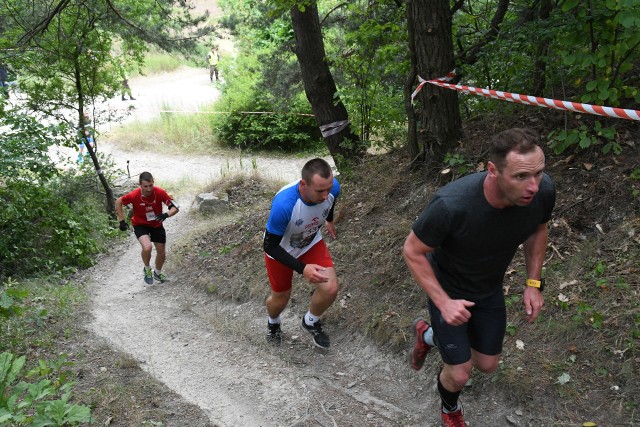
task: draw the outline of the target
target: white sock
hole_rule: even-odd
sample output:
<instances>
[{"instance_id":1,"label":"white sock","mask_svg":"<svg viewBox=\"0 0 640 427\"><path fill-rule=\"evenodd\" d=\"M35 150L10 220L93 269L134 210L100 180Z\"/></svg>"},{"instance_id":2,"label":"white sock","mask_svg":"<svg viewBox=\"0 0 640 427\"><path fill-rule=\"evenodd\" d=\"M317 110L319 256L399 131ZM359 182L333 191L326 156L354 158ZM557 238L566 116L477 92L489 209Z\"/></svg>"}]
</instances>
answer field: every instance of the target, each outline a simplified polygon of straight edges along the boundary
<instances>
[{"instance_id":1,"label":"white sock","mask_svg":"<svg viewBox=\"0 0 640 427\"><path fill-rule=\"evenodd\" d=\"M434 337L433 336L433 330L430 326L423 334L423 339L426 344L430 346L435 347Z\"/></svg>"},{"instance_id":2,"label":"white sock","mask_svg":"<svg viewBox=\"0 0 640 427\"><path fill-rule=\"evenodd\" d=\"M160 269L156 269L155 271L158 275L159 273L160 275L161 271Z\"/></svg>"},{"instance_id":3,"label":"white sock","mask_svg":"<svg viewBox=\"0 0 640 427\"><path fill-rule=\"evenodd\" d=\"M277 318L274 318L268 317L268 323L271 324L280 324L282 320L282 318L280 314Z\"/></svg>"},{"instance_id":4,"label":"white sock","mask_svg":"<svg viewBox=\"0 0 640 427\"><path fill-rule=\"evenodd\" d=\"M456 403L456 407L455 408L451 410L447 410L443 405L442 407L442 412L446 414L452 412L456 412L459 408L457 404Z\"/></svg>"},{"instance_id":5,"label":"white sock","mask_svg":"<svg viewBox=\"0 0 640 427\"><path fill-rule=\"evenodd\" d=\"M305 323L309 326L311 326L315 324L320 318L319 316L316 316L310 313L312 312L309 311L305 314L304 319Z\"/></svg>"}]
</instances>

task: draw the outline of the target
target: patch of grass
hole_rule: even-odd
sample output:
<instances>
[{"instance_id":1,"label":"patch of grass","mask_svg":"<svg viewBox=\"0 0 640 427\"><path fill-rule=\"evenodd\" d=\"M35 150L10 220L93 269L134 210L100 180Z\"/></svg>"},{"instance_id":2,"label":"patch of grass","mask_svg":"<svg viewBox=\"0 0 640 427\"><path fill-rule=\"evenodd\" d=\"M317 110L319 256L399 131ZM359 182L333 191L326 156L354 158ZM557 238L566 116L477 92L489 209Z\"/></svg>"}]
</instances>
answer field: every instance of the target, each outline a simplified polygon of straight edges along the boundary
<instances>
[{"instance_id":1,"label":"patch of grass","mask_svg":"<svg viewBox=\"0 0 640 427\"><path fill-rule=\"evenodd\" d=\"M26 290L29 296L20 303L22 310L20 315L4 319L0 328L0 340L3 344L3 350L18 354L30 355L35 349L49 351L53 349L59 331L73 328L76 313L79 307L86 302L87 297L83 289L77 285L64 279L60 276L54 275L47 277L30 279L13 282L15 287Z\"/></svg>"},{"instance_id":2,"label":"patch of grass","mask_svg":"<svg viewBox=\"0 0 640 427\"><path fill-rule=\"evenodd\" d=\"M157 74L163 72L169 72L174 71L181 67L185 63L184 59L162 52L152 50L145 56L144 67L141 73L147 75Z\"/></svg>"},{"instance_id":3,"label":"patch of grass","mask_svg":"<svg viewBox=\"0 0 640 427\"><path fill-rule=\"evenodd\" d=\"M106 136L110 143L116 144L125 151L143 150L152 150L156 152L174 154L215 154L222 151L215 139L209 118L204 114L182 114L167 112L161 114L160 118L149 121L129 123L119 127ZM162 110L171 110L171 107L164 105Z\"/></svg>"}]
</instances>

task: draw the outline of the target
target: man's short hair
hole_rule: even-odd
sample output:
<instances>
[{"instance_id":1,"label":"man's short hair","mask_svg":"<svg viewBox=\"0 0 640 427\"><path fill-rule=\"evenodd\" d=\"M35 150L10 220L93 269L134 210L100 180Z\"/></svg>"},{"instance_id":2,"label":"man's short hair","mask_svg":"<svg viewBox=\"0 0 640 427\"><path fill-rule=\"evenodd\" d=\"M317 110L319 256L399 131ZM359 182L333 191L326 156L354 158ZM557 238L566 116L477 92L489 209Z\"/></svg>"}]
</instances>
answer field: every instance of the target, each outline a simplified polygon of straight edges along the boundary
<instances>
[{"instance_id":1,"label":"man's short hair","mask_svg":"<svg viewBox=\"0 0 640 427\"><path fill-rule=\"evenodd\" d=\"M540 140L538 134L531 129L525 128L513 128L504 131L494 136L490 145L489 156L489 160L497 166L498 170L502 170L506 165L506 158L509 153L513 151L519 154L525 154L534 151L536 147L540 147Z\"/></svg>"},{"instance_id":2,"label":"man's short hair","mask_svg":"<svg viewBox=\"0 0 640 427\"><path fill-rule=\"evenodd\" d=\"M151 173L144 171L146 172L142 172L139 177L139 183L140 185L143 181L152 182L153 182L153 177Z\"/></svg>"},{"instance_id":3,"label":"man's short hair","mask_svg":"<svg viewBox=\"0 0 640 427\"><path fill-rule=\"evenodd\" d=\"M332 171L331 167L328 162L320 158L315 158L310 160L303 166L301 175L303 180L307 183L311 183L313 176L317 174L326 179L332 176Z\"/></svg>"}]
</instances>

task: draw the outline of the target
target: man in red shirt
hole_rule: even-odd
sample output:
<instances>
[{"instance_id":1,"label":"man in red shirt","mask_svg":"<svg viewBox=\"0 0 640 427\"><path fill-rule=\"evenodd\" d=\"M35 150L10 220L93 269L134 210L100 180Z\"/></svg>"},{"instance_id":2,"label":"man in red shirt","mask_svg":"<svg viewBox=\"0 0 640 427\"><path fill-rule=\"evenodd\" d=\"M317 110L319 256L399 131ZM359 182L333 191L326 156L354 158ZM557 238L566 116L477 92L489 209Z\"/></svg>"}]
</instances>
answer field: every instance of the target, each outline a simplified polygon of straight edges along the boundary
<instances>
[{"instance_id":1,"label":"man in red shirt","mask_svg":"<svg viewBox=\"0 0 640 427\"><path fill-rule=\"evenodd\" d=\"M166 275L161 271L165 260L166 234L163 224L164 220L178 213L180 207L172 199L164 189L154 186L154 181L150 172L142 172L139 177L139 188L117 199L115 203L117 216L120 223L120 230L127 231L128 225L124 218L123 205L132 205L133 215L131 220L135 234L142 247L141 255L144 265L144 280L146 284L153 284L154 277L159 283L167 280ZM155 271L151 269L150 264L152 249L152 241L156 248ZM163 203L169 208L168 212L163 212Z\"/></svg>"}]
</instances>

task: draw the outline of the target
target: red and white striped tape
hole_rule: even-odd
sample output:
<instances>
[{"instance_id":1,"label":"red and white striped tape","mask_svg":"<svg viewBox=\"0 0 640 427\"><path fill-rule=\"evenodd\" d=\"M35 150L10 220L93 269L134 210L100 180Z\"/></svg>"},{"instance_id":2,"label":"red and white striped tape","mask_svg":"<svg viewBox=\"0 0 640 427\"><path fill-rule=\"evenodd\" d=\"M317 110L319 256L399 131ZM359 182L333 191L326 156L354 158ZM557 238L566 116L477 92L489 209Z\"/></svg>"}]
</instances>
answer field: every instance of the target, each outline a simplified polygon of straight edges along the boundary
<instances>
[{"instance_id":1,"label":"red and white striped tape","mask_svg":"<svg viewBox=\"0 0 640 427\"><path fill-rule=\"evenodd\" d=\"M543 98L500 91L447 83L448 77L453 73L449 73L446 77L430 80L425 80L418 76L420 83L412 95L412 101L422 87L427 83L469 94L469 93L502 100L536 106L555 109L573 111L577 112L617 118L640 121L640 110L634 110L602 106Z\"/></svg>"}]
</instances>

